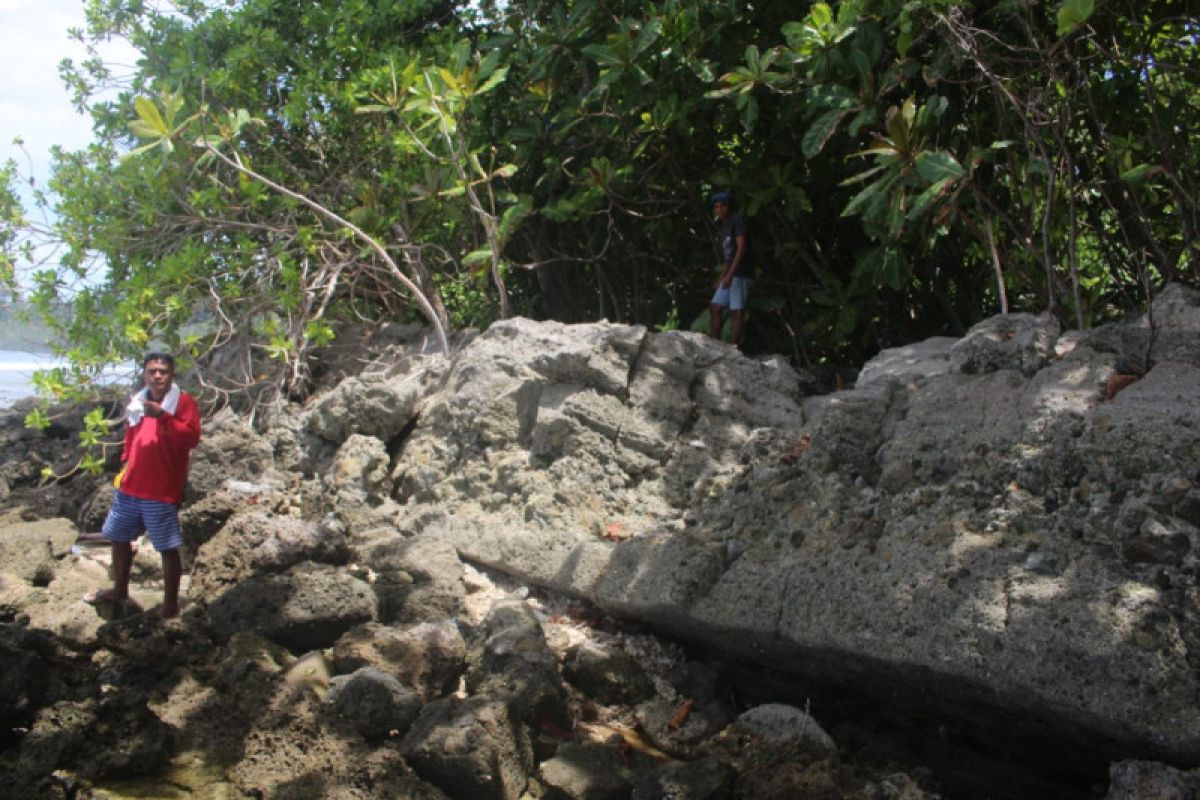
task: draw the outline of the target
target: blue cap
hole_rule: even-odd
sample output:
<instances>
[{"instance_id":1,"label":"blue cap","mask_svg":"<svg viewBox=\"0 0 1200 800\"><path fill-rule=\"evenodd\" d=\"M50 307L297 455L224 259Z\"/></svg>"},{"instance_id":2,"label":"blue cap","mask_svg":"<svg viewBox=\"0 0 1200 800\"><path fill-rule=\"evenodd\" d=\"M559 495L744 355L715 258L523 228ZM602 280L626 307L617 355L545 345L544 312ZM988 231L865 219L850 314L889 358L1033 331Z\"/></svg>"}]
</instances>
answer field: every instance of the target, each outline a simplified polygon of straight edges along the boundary
<instances>
[{"instance_id":1,"label":"blue cap","mask_svg":"<svg viewBox=\"0 0 1200 800\"><path fill-rule=\"evenodd\" d=\"M718 191L711 196L710 201L710 207L718 203L722 203L732 208L735 203L732 193L725 191Z\"/></svg>"}]
</instances>

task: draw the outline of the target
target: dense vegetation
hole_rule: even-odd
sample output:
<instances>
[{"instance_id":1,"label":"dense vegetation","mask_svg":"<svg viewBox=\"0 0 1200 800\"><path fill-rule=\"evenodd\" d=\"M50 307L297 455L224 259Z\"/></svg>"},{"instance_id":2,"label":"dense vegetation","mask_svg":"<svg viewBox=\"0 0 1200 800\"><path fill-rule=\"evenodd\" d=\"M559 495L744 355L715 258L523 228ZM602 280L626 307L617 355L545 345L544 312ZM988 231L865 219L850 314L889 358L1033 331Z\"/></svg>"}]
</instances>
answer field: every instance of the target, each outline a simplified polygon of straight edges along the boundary
<instances>
[{"instance_id":1,"label":"dense vegetation","mask_svg":"<svg viewBox=\"0 0 1200 800\"><path fill-rule=\"evenodd\" d=\"M761 275L753 294L747 348L788 352L802 365L861 359L883 346L964 328L999 310L1051 311L1077 327L1141 306L1166 281L1200 282L1200 20L1187 2L860 0L827 3L715 0L228 0L89 0L88 41L125 36L144 54L132 76L115 75L100 61L64 65L63 74L95 119L96 143L85 151L59 153L51 190L57 222L39 233L61 243L61 262L39 274L31 296L47 307L68 296L76 307L62 346L80 369L75 378L157 342L204 362L217 346L246 358L242 371L196 372L221 395L246 387L303 394L307 348L329 340L339 320L424 319L443 328L478 325L515 313L571 321L605 318L662 327L691 324L707 304L719 255L706 197L716 187L734 190L751 225ZM0 193L0 245L9 255L31 236L8 190ZM120 98L99 100L98 89L119 84ZM19 176L11 164L0 176L7 187Z\"/></svg>"}]
</instances>

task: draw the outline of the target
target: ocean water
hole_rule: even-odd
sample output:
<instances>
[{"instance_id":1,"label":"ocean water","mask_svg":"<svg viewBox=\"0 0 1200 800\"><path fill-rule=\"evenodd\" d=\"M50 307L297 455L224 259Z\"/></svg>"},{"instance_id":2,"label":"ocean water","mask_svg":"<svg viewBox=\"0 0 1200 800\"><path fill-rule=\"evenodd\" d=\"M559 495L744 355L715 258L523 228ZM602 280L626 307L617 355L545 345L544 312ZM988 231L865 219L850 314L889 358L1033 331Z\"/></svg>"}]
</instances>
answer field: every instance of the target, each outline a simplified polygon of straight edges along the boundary
<instances>
[{"instance_id":1,"label":"ocean water","mask_svg":"<svg viewBox=\"0 0 1200 800\"><path fill-rule=\"evenodd\" d=\"M63 365L63 361L49 354L9 350L0 350L0 408L8 408L19 400L36 394L32 381L33 372ZM112 380L120 380L130 377L130 370L111 370Z\"/></svg>"},{"instance_id":2,"label":"ocean water","mask_svg":"<svg viewBox=\"0 0 1200 800\"><path fill-rule=\"evenodd\" d=\"M5 350L0 350L0 407L7 408L19 399L36 394L30 379L36 370L47 369L60 365L61 361L48 354Z\"/></svg>"}]
</instances>

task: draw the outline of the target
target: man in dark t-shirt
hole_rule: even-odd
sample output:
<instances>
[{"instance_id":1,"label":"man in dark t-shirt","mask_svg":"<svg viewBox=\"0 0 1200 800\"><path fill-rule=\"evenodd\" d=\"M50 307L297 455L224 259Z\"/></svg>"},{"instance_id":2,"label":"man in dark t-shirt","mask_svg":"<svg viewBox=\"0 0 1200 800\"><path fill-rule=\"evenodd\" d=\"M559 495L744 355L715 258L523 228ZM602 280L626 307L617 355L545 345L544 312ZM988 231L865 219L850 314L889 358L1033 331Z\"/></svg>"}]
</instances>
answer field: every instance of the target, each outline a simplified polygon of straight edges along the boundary
<instances>
[{"instance_id":1,"label":"man in dark t-shirt","mask_svg":"<svg viewBox=\"0 0 1200 800\"><path fill-rule=\"evenodd\" d=\"M746 225L740 214L734 212L735 201L731 193L722 191L714 194L710 201L713 212L722 223L722 247L724 264L709 307L712 337L720 337L724 311L728 309L732 320L731 341L735 347L739 347L742 333L744 312L751 283L752 267L750 257L750 244Z\"/></svg>"}]
</instances>

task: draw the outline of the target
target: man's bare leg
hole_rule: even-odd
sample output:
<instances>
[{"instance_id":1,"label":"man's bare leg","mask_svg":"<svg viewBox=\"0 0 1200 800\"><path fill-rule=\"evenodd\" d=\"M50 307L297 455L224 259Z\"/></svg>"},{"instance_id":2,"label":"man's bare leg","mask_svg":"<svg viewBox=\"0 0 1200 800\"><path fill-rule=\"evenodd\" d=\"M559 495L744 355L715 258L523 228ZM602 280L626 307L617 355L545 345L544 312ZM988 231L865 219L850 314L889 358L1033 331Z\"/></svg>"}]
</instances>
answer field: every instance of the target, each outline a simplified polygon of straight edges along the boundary
<instances>
[{"instance_id":1,"label":"man's bare leg","mask_svg":"<svg viewBox=\"0 0 1200 800\"><path fill-rule=\"evenodd\" d=\"M129 582L133 557L133 551L132 544L128 542L112 542L111 548L113 588L90 591L84 598L87 603L111 603L121 606L130 604L129 591Z\"/></svg>"},{"instance_id":2,"label":"man's bare leg","mask_svg":"<svg viewBox=\"0 0 1200 800\"><path fill-rule=\"evenodd\" d=\"M164 595L163 602L158 612L158 616L164 620L179 616L179 592L182 570L182 560L178 548L161 552L164 587Z\"/></svg>"},{"instance_id":3,"label":"man's bare leg","mask_svg":"<svg viewBox=\"0 0 1200 800\"><path fill-rule=\"evenodd\" d=\"M710 316L710 333L713 338L720 338L722 322L722 307L715 304L710 304L709 308Z\"/></svg>"},{"instance_id":4,"label":"man's bare leg","mask_svg":"<svg viewBox=\"0 0 1200 800\"><path fill-rule=\"evenodd\" d=\"M743 320L744 310L736 310L731 312L732 321L731 330L731 341L734 346L740 348L740 342L742 334L743 324Z\"/></svg>"},{"instance_id":5,"label":"man's bare leg","mask_svg":"<svg viewBox=\"0 0 1200 800\"><path fill-rule=\"evenodd\" d=\"M132 544L128 542L113 542L111 551L112 557L112 567L113 587L111 597L115 602L124 603L129 599L129 585L133 556Z\"/></svg>"}]
</instances>

